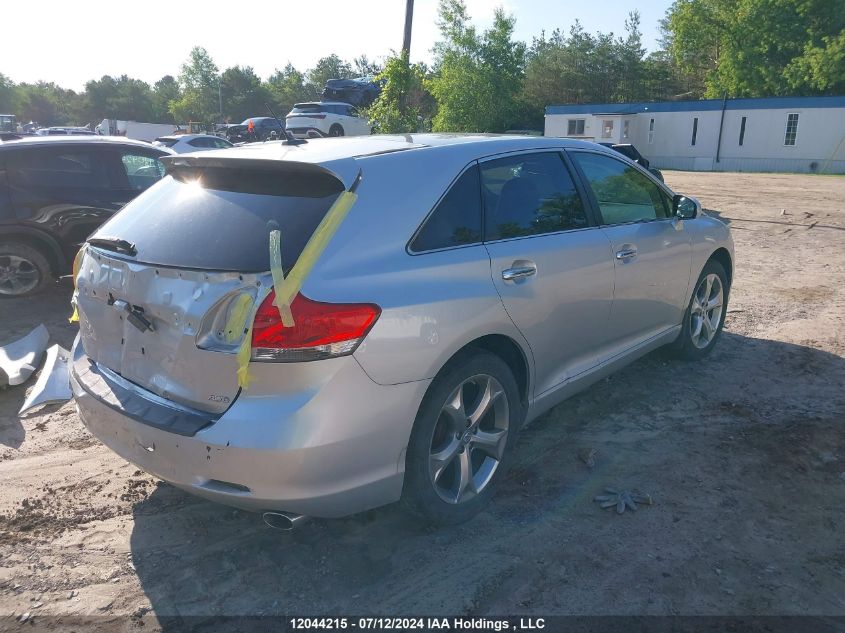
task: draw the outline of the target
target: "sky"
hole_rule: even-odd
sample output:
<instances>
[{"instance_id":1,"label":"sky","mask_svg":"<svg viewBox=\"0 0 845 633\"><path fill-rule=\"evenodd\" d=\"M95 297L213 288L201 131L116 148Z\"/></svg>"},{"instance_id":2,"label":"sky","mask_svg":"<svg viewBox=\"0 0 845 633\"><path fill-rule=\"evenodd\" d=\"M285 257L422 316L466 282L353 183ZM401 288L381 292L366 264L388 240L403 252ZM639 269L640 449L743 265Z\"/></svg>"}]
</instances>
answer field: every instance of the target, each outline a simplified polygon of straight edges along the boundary
<instances>
[{"instance_id":1,"label":"sky","mask_svg":"<svg viewBox=\"0 0 845 633\"><path fill-rule=\"evenodd\" d=\"M221 70L234 65L250 66L264 79L288 62L304 72L321 57L334 53L349 61L363 54L377 60L402 47L405 0L323 0L307 2L252 0L241 5L217 0L179 0L139 3L122 0L67 0L62 3L62 19L39 18L31 28L4 29L0 41L0 72L17 82L52 81L66 88L82 90L86 81L107 74L115 76L125 74L152 84L166 74L176 75L194 45L205 47ZM624 20L631 10L639 8L645 48L655 50L658 36L657 23L672 1L666 0L465 0L472 20L481 29L490 25L495 8L500 6L516 18L515 38L531 43L532 37L559 28L566 32L577 17L588 32L624 33ZM431 49L438 37L436 22L437 0L415 0L411 55L413 61L431 62Z\"/></svg>"}]
</instances>

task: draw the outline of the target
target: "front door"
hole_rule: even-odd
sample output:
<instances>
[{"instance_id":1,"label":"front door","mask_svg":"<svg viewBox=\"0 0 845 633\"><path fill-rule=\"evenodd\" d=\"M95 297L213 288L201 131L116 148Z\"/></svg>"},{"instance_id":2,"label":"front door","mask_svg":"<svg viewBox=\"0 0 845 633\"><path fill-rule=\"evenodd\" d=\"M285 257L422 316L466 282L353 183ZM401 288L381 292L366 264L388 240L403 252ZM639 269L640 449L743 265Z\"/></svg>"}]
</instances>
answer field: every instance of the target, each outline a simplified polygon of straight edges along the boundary
<instances>
[{"instance_id":1,"label":"front door","mask_svg":"<svg viewBox=\"0 0 845 633\"><path fill-rule=\"evenodd\" d=\"M485 213L485 243L491 259L493 281L512 320L528 341L535 357L536 396L595 366L601 359L613 295L614 272L609 240L602 230L591 225L585 203L560 152L528 152L480 162L481 182Z\"/></svg>"},{"instance_id":2,"label":"front door","mask_svg":"<svg viewBox=\"0 0 845 633\"><path fill-rule=\"evenodd\" d=\"M672 199L653 179L631 164L609 155L586 151L570 151L569 155L580 171L589 188L589 194L601 220L602 230L610 241L615 272L615 290L608 334L621 349L632 347L680 323L686 306L691 264L691 239L683 220L672 217Z\"/></svg>"}]
</instances>

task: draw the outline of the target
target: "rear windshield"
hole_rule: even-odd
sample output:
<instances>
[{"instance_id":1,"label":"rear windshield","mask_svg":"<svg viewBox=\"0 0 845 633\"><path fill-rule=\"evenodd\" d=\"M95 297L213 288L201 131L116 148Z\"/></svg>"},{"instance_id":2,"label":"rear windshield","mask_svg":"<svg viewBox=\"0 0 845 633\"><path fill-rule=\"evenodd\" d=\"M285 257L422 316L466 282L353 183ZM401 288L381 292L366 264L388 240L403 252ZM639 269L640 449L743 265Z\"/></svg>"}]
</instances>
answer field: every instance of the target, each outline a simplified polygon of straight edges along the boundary
<instances>
[{"instance_id":1,"label":"rear windshield","mask_svg":"<svg viewBox=\"0 0 845 633\"><path fill-rule=\"evenodd\" d=\"M123 239L135 245L137 253L132 259L149 264L206 270L257 272L269 270L269 232L280 229L283 266L286 270L292 267L311 235L343 188L340 182L329 174L273 171L250 171L222 168L178 169L132 201L96 232L93 236Z\"/></svg>"},{"instance_id":2,"label":"rear windshield","mask_svg":"<svg viewBox=\"0 0 845 633\"><path fill-rule=\"evenodd\" d=\"M296 104L292 110L292 113L306 113L310 114L317 113L323 113L327 110L324 106L317 104Z\"/></svg>"},{"instance_id":3,"label":"rear windshield","mask_svg":"<svg viewBox=\"0 0 845 633\"><path fill-rule=\"evenodd\" d=\"M163 137L155 138L155 142L159 143L167 147L172 147L178 142L179 138Z\"/></svg>"}]
</instances>

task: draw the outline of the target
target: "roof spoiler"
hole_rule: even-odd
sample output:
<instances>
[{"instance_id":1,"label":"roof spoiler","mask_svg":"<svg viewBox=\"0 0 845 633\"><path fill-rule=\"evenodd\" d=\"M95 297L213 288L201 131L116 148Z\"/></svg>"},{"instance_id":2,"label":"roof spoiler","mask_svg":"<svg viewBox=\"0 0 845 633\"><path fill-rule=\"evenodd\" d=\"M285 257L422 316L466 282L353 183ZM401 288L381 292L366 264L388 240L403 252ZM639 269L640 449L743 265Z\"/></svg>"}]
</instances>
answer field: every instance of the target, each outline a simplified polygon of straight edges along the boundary
<instances>
[{"instance_id":1,"label":"roof spoiler","mask_svg":"<svg viewBox=\"0 0 845 633\"><path fill-rule=\"evenodd\" d=\"M329 161L321 164L289 160L271 159L239 158L210 154L206 155L198 154L196 155L184 155L164 156L159 159L164 165L168 174L181 169L191 169L214 168L256 170L306 174L311 173L322 173L333 177L342 183L345 190L350 191L355 189L362 176L360 168L354 158L346 158Z\"/></svg>"}]
</instances>

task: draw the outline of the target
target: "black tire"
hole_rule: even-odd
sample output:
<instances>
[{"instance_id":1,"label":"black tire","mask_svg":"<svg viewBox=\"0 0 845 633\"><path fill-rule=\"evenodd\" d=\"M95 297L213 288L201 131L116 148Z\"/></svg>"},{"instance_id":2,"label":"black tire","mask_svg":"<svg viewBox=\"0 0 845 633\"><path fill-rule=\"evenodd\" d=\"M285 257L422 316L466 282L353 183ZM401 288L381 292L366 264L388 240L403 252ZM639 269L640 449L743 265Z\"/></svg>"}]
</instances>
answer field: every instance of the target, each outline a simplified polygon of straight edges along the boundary
<instances>
[{"instance_id":1,"label":"black tire","mask_svg":"<svg viewBox=\"0 0 845 633\"><path fill-rule=\"evenodd\" d=\"M678 338L669 348L670 355L683 360L699 360L710 353L721 335L726 315L730 288L724 268L720 263L711 259L704 267L696 282L683 318L682 329ZM698 311L696 306L700 304L701 290L707 290L702 286L707 278L714 274L718 279L722 289L721 309L718 316L718 326L713 329L713 333L705 342L699 339L697 343L694 335L696 329L694 325L699 322L695 315ZM716 312L710 312L711 317Z\"/></svg>"},{"instance_id":2,"label":"black tire","mask_svg":"<svg viewBox=\"0 0 845 633\"><path fill-rule=\"evenodd\" d=\"M10 242L0 242L0 298L14 298L30 296L42 291L54 280L48 258L37 248L28 244L8 241ZM21 287L22 280L27 282Z\"/></svg>"},{"instance_id":3,"label":"black tire","mask_svg":"<svg viewBox=\"0 0 845 633\"><path fill-rule=\"evenodd\" d=\"M456 358L438 374L425 396L418 412L411 435L406 456L406 467L402 498L403 504L416 515L435 525L448 525L464 522L480 512L490 501L497 485L506 472L517 433L524 419L524 407L520 399L518 387L512 372L501 358L483 350L475 350ZM507 419L507 431L501 445L501 458L496 460L484 450L471 443L460 449L453 463L442 469L440 483L444 480L449 468L457 469L465 451L471 469L474 459L478 464L478 476L483 477L482 470L497 461L497 465L478 492L474 491L474 481L469 493L470 498L457 502L449 502L440 496L444 488L436 482L430 470L430 461L438 433L451 421L442 414L445 406L458 387L483 376L492 377L502 390L496 404L497 409L482 417L476 427L485 431L491 430L484 425ZM462 440L447 431L443 436L446 441L462 446ZM505 399L506 413L500 410L501 398ZM464 437L475 428L468 427ZM452 473L452 477L459 477L457 470ZM454 481L455 488L460 485Z\"/></svg>"},{"instance_id":4,"label":"black tire","mask_svg":"<svg viewBox=\"0 0 845 633\"><path fill-rule=\"evenodd\" d=\"M344 129L341 125L336 123L336 124L331 125L329 132L329 137L340 137L345 135Z\"/></svg>"}]
</instances>

